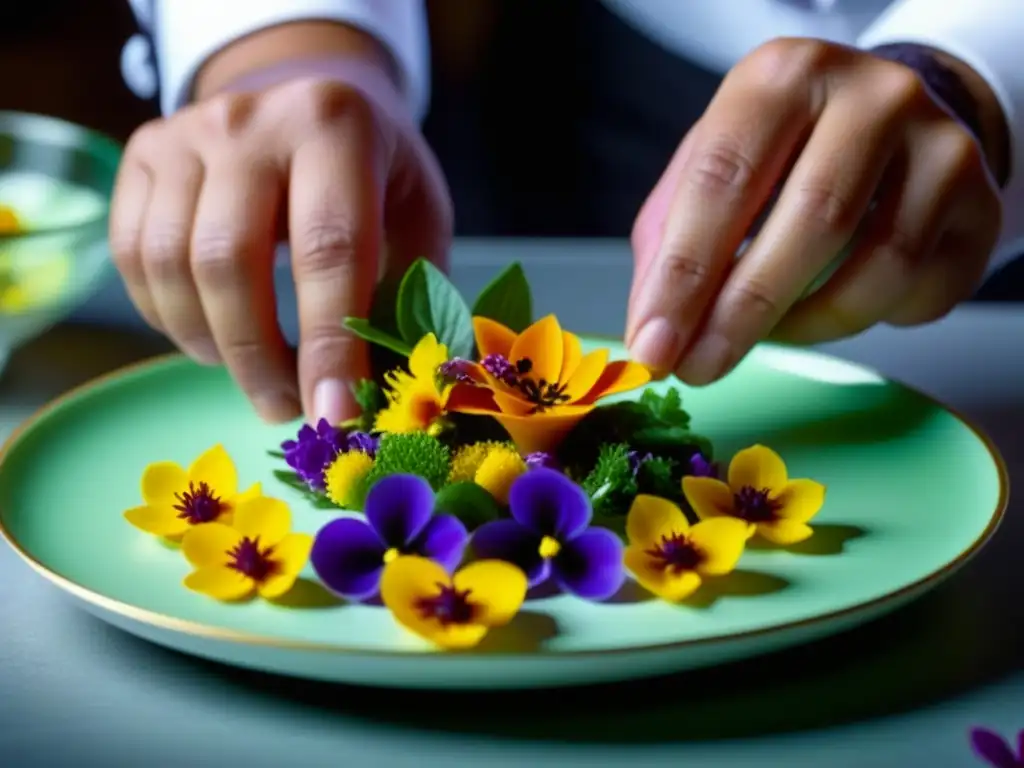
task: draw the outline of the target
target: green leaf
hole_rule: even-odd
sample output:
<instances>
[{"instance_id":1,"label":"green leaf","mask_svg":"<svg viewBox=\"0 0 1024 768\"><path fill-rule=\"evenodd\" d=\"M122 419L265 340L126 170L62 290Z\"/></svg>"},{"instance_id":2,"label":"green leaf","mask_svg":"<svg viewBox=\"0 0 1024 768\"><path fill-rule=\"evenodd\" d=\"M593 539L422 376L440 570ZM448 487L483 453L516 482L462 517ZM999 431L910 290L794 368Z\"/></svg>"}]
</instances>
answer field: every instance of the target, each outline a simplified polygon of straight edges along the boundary
<instances>
[{"instance_id":1,"label":"green leaf","mask_svg":"<svg viewBox=\"0 0 1024 768\"><path fill-rule=\"evenodd\" d=\"M532 323L532 299L530 287L521 264L514 262L497 275L478 295L472 309L472 315L485 317L501 323L517 333L521 332Z\"/></svg>"},{"instance_id":2,"label":"green leaf","mask_svg":"<svg viewBox=\"0 0 1024 768\"><path fill-rule=\"evenodd\" d=\"M315 507L321 509L337 509L337 506L327 497L312 490L294 473L287 470L279 469L272 472L273 476L279 481L285 485L299 492Z\"/></svg>"},{"instance_id":3,"label":"green leaf","mask_svg":"<svg viewBox=\"0 0 1024 768\"><path fill-rule=\"evenodd\" d=\"M639 403L648 408L652 417L667 426L673 426L688 428L690 423L690 416L682 406L682 398L677 388L672 388L662 394L647 389L641 396Z\"/></svg>"},{"instance_id":4,"label":"green leaf","mask_svg":"<svg viewBox=\"0 0 1024 768\"><path fill-rule=\"evenodd\" d=\"M449 357L470 357L474 346L474 337L470 310L459 292L443 273L427 261L421 259L414 263L403 279L398 292L396 311L398 328L404 341L410 346L414 345L426 334L433 333L440 342L447 346Z\"/></svg>"},{"instance_id":5,"label":"green leaf","mask_svg":"<svg viewBox=\"0 0 1024 768\"><path fill-rule=\"evenodd\" d=\"M267 450L267 455L277 459L285 459L285 453L276 450Z\"/></svg>"},{"instance_id":6,"label":"green leaf","mask_svg":"<svg viewBox=\"0 0 1024 768\"><path fill-rule=\"evenodd\" d=\"M343 327L368 342L382 346L406 358L411 352L411 347L400 339L371 325L368 320L362 318L346 317L342 322Z\"/></svg>"},{"instance_id":7,"label":"green leaf","mask_svg":"<svg viewBox=\"0 0 1024 768\"><path fill-rule=\"evenodd\" d=\"M451 484L445 487L437 494L435 501L435 514L450 514L457 518L471 531L488 522L498 519L502 514L502 509L489 492L479 485L469 481Z\"/></svg>"}]
</instances>

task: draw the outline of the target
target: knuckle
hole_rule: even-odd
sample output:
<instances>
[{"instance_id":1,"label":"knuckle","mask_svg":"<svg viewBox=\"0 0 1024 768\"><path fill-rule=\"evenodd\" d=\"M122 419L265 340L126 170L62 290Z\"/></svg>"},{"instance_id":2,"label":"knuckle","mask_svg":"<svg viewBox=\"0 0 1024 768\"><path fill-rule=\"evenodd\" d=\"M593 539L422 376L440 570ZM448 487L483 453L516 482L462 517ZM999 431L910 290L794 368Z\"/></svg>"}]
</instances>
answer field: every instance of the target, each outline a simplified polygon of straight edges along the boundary
<instances>
[{"instance_id":1,"label":"knuckle","mask_svg":"<svg viewBox=\"0 0 1024 768\"><path fill-rule=\"evenodd\" d=\"M214 291L230 289L238 285L240 281L242 251L240 238L230 230L216 229L197 230L192 239L191 248L191 268L197 282Z\"/></svg>"},{"instance_id":2,"label":"knuckle","mask_svg":"<svg viewBox=\"0 0 1024 768\"><path fill-rule=\"evenodd\" d=\"M205 132L214 136L225 138L235 138L246 132L253 120L256 111L257 99L256 94L246 93L219 94L202 105L197 116Z\"/></svg>"},{"instance_id":3,"label":"knuckle","mask_svg":"<svg viewBox=\"0 0 1024 768\"><path fill-rule=\"evenodd\" d=\"M770 327L781 314L781 302L767 285L755 278L748 278L729 290L728 304L733 310L734 316L740 320L744 326Z\"/></svg>"},{"instance_id":4,"label":"knuckle","mask_svg":"<svg viewBox=\"0 0 1024 768\"><path fill-rule=\"evenodd\" d=\"M352 368L363 347L359 339L341 329L339 325L314 325L303 329L299 350L299 362L302 372L311 374L312 380L316 380L333 371L347 370Z\"/></svg>"},{"instance_id":5,"label":"knuckle","mask_svg":"<svg viewBox=\"0 0 1024 768\"><path fill-rule=\"evenodd\" d=\"M832 46L821 40L782 37L771 40L758 47L750 56L750 62L754 71L767 84L792 84L796 82L805 82L821 72L826 65L832 52Z\"/></svg>"},{"instance_id":6,"label":"knuckle","mask_svg":"<svg viewBox=\"0 0 1024 768\"><path fill-rule=\"evenodd\" d=\"M135 130L129 138L124 150L125 158L148 158L153 156L160 146L166 123L164 119L154 119L145 123Z\"/></svg>"},{"instance_id":7,"label":"knuckle","mask_svg":"<svg viewBox=\"0 0 1024 768\"><path fill-rule=\"evenodd\" d=\"M221 340L220 346L222 355L226 364L238 380L243 389L250 391L261 385L265 387L268 370L267 361L270 355L269 347L256 337L242 333L236 328L229 337Z\"/></svg>"},{"instance_id":8,"label":"knuckle","mask_svg":"<svg viewBox=\"0 0 1024 768\"><path fill-rule=\"evenodd\" d=\"M908 109L916 107L925 102L928 98L927 91L921 78L909 67L896 63L887 63L874 77L872 83L872 90L876 97L881 103L882 108L897 113L902 113Z\"/></svg>"},{"instance_id":9,"label":"knuckle","mask_svg":"<svg viewBox=\"0 0 1024 768\"><path fill-rule=\"evenodd\" d=\"M182 227L166 224L158 224L150 227L145 234L142 249L142 259L146 273L153 279L159 281L179 281L187 273L188 261L188 237Z\"/></svg>"},{"instance_id":10,"label":"knuckle","mask_svg":"<svg viewBox=\"0 0 1024 768\"><path fill-rule=\"evenodd\" d=\"M295 255L296 269L306 274L323 274L345 269L354 261L357 248L355 230L355 222L344 216L336 215L317 219L302 229L298 239L299 253Z\"/></svg>"},{"instance_id":11,"label":"knuckle","mask_svg":"<svg viewBox=\"0 0 1024 768\"><path fill-rule=\"evenodd\" d=\"M331 125L342 119L354 119L358 120L369 119L371 111L369 104L363 95L356 89L344 83L318 80L305 80L294 83L294 96L305 119L316 125Z\"/></svg>"},{"instance_id":12,"label":"knuckle","mask_svg":"<svg viewBox=\"0 0 1024 768\"><path fill-rule=\"evenodd\" d=\"M670 249L663 263L663 277L672 290L691 292L695 292L712 282L712 269L708 263L689 254L678 247Z\"/></svg>"},{"instance_id":13,"label":"knuckle","mask_svg":"<svg viewBox=\"0 0 1024 768\"><path fill-rule=\"evenodd\" d=\"M969 133L959 125L955 125L947 138L943 152L953 172L958 175L962 174L984 176L985 172L985 160L977 143Z\"/></svg>"},{"instance_id":14,"label":"knuckle","mask_svg":"<svg viewBox=\"0 0 1024 768\"><path fill-rule=\"evenodd\" d=\"M748 187L754 175L754 165L738 141L731 139L719 138L702 148L697 149L689 164L687 177L692 185L705 194L717 196L734 196Z\"/></svg>"},{"instance_id":15,"label":"knuckle","mask_svg":"<svg viewBox=\"0 0 1024 768\"><path fill-rule=\"evenodd\" d=\"M894 279L901 281L909 280L922 259L923 249L920 238L912 235L905 229L901 227L893 227L887 234L886 239L877 246L872 254L872 259L877 260Z\"/></svg>"},{"instance_id":16,"label":"knuckle","mask_svg":"<svg viewBox=\"0 0 1024 768\"><path fill-rule=\"evenodd\" d=\"M799 219L816 231L831 232L846 232L854 229L859 222L860 212L848 196L836 191L834 187L827 184L811 182L798 188L795 195L794 208Z\"/></svg>"}]
</instances>

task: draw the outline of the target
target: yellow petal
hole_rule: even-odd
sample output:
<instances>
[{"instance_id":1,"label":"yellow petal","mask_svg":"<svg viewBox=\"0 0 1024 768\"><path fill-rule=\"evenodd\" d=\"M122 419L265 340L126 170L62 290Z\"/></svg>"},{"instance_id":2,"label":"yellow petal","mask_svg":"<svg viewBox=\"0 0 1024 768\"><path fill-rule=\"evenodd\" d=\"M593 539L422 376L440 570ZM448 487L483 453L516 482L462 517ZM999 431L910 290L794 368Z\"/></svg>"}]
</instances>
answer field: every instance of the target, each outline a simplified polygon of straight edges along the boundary
<instances>
[{"instance_id":1,"label":"yellow petal","mask_svg":"<svg viewBox=\"0 0 1024 768\"><path fill-rule=\"evenodd\" d=\"M607 365L596 383L580 402L587 403L593 403L600 399L611 395L636 389L650 382L651 375L648 369L640 364L629 361L613 361Z\"/></svg>"},{"instance_id":2,"label":"yellow petal","mask_svg":"<svg viewBox=\"0 0 1024 768\"><path fill-rule=\"evenodd\" d=\"M447 349L445 345L439 343L433 333L428 333L417 343L410 355L408 362L409 371L416 379L430 382L434 379L438 367L447 361Z\"/></svg>"},{"instance_id":3,"label":"yellow petal","mask_svg":"<svg viewBox=\"0 0 1024 768\"><path fill-rule=\"evenodd\" d=\"M521 394L495 389L492 394L494 402L502 413L518 416L525 416L530 414L533 410L535 405L526 400Z\"/></svg>"},{"instance_id":4,"label":"yellow petal","mask_svg":"<svg viewBox=\"0 0 1024 768\"><path fill-rule=\"evenodd\" d=\"M291 530L291 515L288 505L279 499L261 496L239 504L235 510L233 526L239 533L251 539L259 538L261 546L273 546L282 540Z\"/></svg>"},{"instance_id":5,"label":"yellow petal","mask_svg":"<svg viewBox=\"0 0 1024 768\"><path fill-rule=\"evenodd\" d=\"M473 604L476 610L473 623L491 627L503 626L511 621L520 609L525 598L527 590L527 579L522 570L506 562L497 560L481 560L469 564L457 572L452 579L455 588L462 591L469 590L468 601Z\"/></svg>"},{"instance_id":6,"label":"yellow petal","mask_svg":"<svg viewBox=\"0 0 1024 768\"><path fill-rule=\"evenodd\" d=\"M641 586L657 596L669 602L679 602L692 594L703 583L700 575L692 571L684 571L678 572L661 567L658 561L645 552L641 546L628 546L624 554L624 564Z\"/></svg>"},{"instance_id":7,"label":"yellow petal","mask_svg":"<svg viewBox=\"0 0 1024 768\"><path fill-rule=\"evenodd\" d=\"M244 491L234 497L229 501L235 506L236 506L249 500L260 497L262 493L261 483L257 482Z\"/></svg>"},{"instance_id":8,"label":"yellow petal","mask_svg":"<svg viewBox=\"0 0 1024 768\"><path fill-rule=\"evenodd\" d=\"M569 397L569 403L574 402L583 398L589 393L601 376L608 362L609 350L605 349L599 349L586 355L580 362L571 376L565 384L563 394Z\"/></svg>"},{"instance_id":9,"label":"yellow petal","mask_svg":"<svg viewBox=\"0 0 1024 768\"><path fill-rule=\"evenodd\" d=\"M583 357L582 346L579 337L568 331L563 331L562 335L563 347L563 358L561 371L558 380L561 382L566 382L572 377L576 369Z\"/></svg>"},{"instance_id":10,"label":"yellow petal","mask_svg":"<svg viewBox=\"0 0 1024 768\"><path fill-rule=\"evenodd\" d=\"M529 377L535 381L544 380L550 383L558 381L558 377L561 372L563 359L562 332L556 317L552 314L539 319L521 333L517 338L511 349L509 359L514 364L524 358L530 360L532 365Z\"/></svg>"},{"instance_id":11,"label":"yellow petal","mask_svg":"<svg viewBox=\"0 0 1024 768\"><path fill-rule=\"evenodd\" d=\"M416 633L440 647L451 650L463 650L476 646L484 637L489 629L486 625L473 623L469 624L451 624L444 626L437 622L433 622L428 631Z\"/></svg>"},{"instance_id":12,"label":"yellow petal","mask_svg":"<svg viewBox=\"0 0 1024 768\"><path fill-rule=\"evenodd\" d=\"M229 552L240 543L243 535L230 526L219 523L209 523L191 527L184 536L181 543L182 554L196 568L224 567L230 560Z\"/></svg>"},{"instance_id":13,"label":"yellow petal","mask_svg":"<svg viewBox=\"0 0 1024 768\"><path fill-rule=\"evenodd\" d=\"M424 617L418 606L420 600L436 596L440 585L451 585L451 579L442 566L429 559L416 556L400 556L386 565L380 579L380 596L382 601L398 622L412 631L423 636L428 636L440 625L437 621Z\"/></svg>"},{"instance_id":14,"label":"yellow petal","mask_svg":"<svg viewBox=\"0 0 1024 768\"><path fill-rule=\"evenodd\" d=\"M660 544L662 537L686 533L690 528L689 523L679 507L666 499L651 495L642 494L635 497L627 516L626 527L627 538L630 544L648 549Z\"/></svg>"},{"instance_id":15,"label":"yellow petal","mask_svg":"<svg viewBox=\"0 0 1024 768\"><path fill-rule=\"evenodd\" d=\"M238 486L237 472L234 463L223 446L217 444L198 457L188 470L188 480L195 483L204 482L221 498L229 498L237 494Z\"/></svg>"},{"instance_id":16,"label":"yellow petal","mask_svg":"<svg viewBox=\"0 0 1024 768\"><path fill-rule=\"evenodd\" d=\"M157 462L146 466L141 481L141 492L144 503L149 506L167 506L172 507L179 502L175 495L187 489L188 479L185 469L173 462Z\"/></svg>"},{"instance_id":17,"label":"yellow petal","mask_svg":"<svg viewBox=\"0 0 1024 768\"><path fill-rule=\"evenodd\" d=\"M296 576L303 570L308 562L313 543L313 536L303 533L290 533L283 537L273 548L271 558L277 565L278 573Z\"/></svg>"},{"instance_id":18,"label":"yellow petal","mask_svg":"<svg viewBox=\"0 0 1024 768\"><path fill-rule=\"evenodd\" d=\"M236 601L250 597L255 589L255 583L249 578L234 570L224 567L209 567L198 569L187 576L184 581L184 585L191 590L221 601Z\"/></svg>"},{"instance_id":19,"label":"yellow petal","mask_svg":"<svg viewBox=\"0 0 1024 768\"><path fill-rule=\"evenodd\" d=\"M534 452L549 452L554 450L568 434L594 407L593 406L564 406L540 413L523 416L498 413L491 414L509 434L519 451L524 455Z\"/></svg>"},{"instance_id":20,"label":"yellow petal","mask_svg":"<svg viewBox=\"0 0 1024 768\"><path fill-rule=\"evenodd\" d=\"M762 445L755 445L737 452L731 461L728 470L728 484L735 491L748 487L758 490L767 490L778 492L787 482L787 469L781 457L774 450Z\"/></svg>"},{"instance_id":21,"label":"yellow petal","mask_svg":"<svg viewBox=\"0 0 1024 768\"><path fill-rule=\"evenodd\" d=\"M178 517L178 512L169 506L163 505L161 506L142 506L127 510L124 514L125 519L135 527L147 533L157 536L169 538L177 538L190 528L188 521Z\"/></svg>"},{"instance_id":22,"label":"yellow petal","mask_svg":"<svg viewBox=\"0 0 1024 768\"><path fill-rule=\"evenodd\" d=\"M273 600L283 596L293 588L298 578L298 573L278 573L268 578L257 585L257 590L260 596L267 599Z\"/></svg>"},{"instance_id":23,"label":"yellow petal","mask_svg":"<svg viewBox=\"0 0 1024 768\"><path fill-rule=\"evenodd\" d=\"M700 519L706 519L719 516L733 514L735 505L734 495L730 487L723 482L715 478L687 476L682 479L682 490L691 508Z\"/></svg>"},{"instance_id":24,"label":"yellow petal","mask_svg":"<svg viewBox=\"0 0 1024 768\"><path fill-rule=\"evenodd\" d=\"M481 359L492 354L499 355L506 358L510 358L512 348L516 338L516 333L502 324L488 318L477 316L473 318L474 333L477 347Z\"/></svg>"},{"instance_id":25,"label":"yellow petal","mask_svg":"<svg viewBox=\"0 0 1024 768\"><path fill-rule=\"evenodd\" d=\"M815 481L807 479L795 479L789 481L775 499L782 506L776 511L779 517L789 520L805 523L812 519L820 510L824 503L826 490L825 486Z\"/></svg>"},{"instance_id":26,"label":"yellow petal","mask_svg":"<svg viewBox=\"0 0 1024 768\"><path fill-rule=\"evenodd\" d=\"M757 524L756 531L761 537L773 543L785 546L795 544L810 538L813 533L813 529L805 523L786 519L781 519Z\"/></svg>"},{"instance_id":27,"label":"yellow petal","mask_svg":"<svg viewBox=\"0 0 1024 768\"><path fill-rule=\"evenodd\" d=\"M696 570L703 575L724 575L734 570L743 552L749 536L749 526L745 521L728 517L712 517L696 524L689 532L689 539L695 547L701 551L704 556Z\"/></svg>"}]
</instances>

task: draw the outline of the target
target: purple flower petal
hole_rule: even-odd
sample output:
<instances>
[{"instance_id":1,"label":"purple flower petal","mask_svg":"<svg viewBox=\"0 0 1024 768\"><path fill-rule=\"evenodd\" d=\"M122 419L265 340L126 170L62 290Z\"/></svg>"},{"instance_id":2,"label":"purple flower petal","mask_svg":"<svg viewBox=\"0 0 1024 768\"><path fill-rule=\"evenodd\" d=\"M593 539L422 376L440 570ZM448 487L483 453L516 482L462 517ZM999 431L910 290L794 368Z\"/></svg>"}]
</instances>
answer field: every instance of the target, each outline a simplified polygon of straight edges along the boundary
<instances>
[{"instance_id":1,"label":"purple flower petal","mask_svg":"<svg viewBox=\"0 0 1024 768\"><path fill-rule=\"evenodd\" d=\"M561 469L559 462L552 454L545 452L534 452L526 456L525 461L526 465L530 469L547 468L557 470Z\"/></svg>"},{"instance_id":2,"label":"purple flower petal","mask_svg":"<svg viewBox=\"0 0 1024 768\"><path fill-rule=\"evenodd\" d=\"M367 521L386 546L404 549L420 534L432 516L434 503L434 494L428 482L419 476L403 474L384 477L373 485L367 495L364 506L364 511Z\"/></svg>"},{"instance_id":3,"label":"purple flower petal","mask_svg":"<svg viewBox=\"0 0 1024 768\"><path fill-rule=\"evenodd\" d=\"M382 571L385 547L374 530L363 521L351 518L339 518L325 525L316 535L310 555L311 564L318 577L329 590L345 598L353 600L365 600L377 594Z\"/></svg>"},{"instance_id":4,"label":"purple flower petal","mask_svg":"<svg viewBox=\"0 0 1024 768\"><path fill-rule=\"evenodd\" d=\"M472 536L471 545L476 559L499 559L515 565L523 570L531 587L541 583L548 577L550 570L548 561L541 557L539 550L541 537L514 520L503 519L486 523L478 528Z\"/></svg>"},{"instance_id":5,"label":"purple flower petal","mask_svg":"<svg viewBox=\"0 0 1024 768\"><path fill-rule=\"evenodd\" d=\"M1024 728L1018 732L1017 737L1017 758L1020 763L1024 766Z\"/></svg>"},{"instance_id":6,"label":"purple flower petal","mask_svg":"<svg viewBox=\"0 0 1024 768\"><path fill-rule=\"evenodd\" d=\"M607 599L617 592L624 582L623 547L621 540L611 531L601 528L590 528L563 544L561 551L554 559L552 570L554 577L563 589L583 599L596 601Z\"/></svg>"},{"instance_id":7,"label":"purple flower petal","mask_svg":"<svg viewBox=\"0 0 1024 768\"><path fill-rule=\"evenodd\" d=\"M560 472L547 468L537 468L522 475L513 482L509 494L509 506L512 516L522 525L540 536L550 536L561 542L571 538L588 526L592 515L590 501L583 489Z\"/></svg>"},{"instance_id":8,"label":"purple flower petal","mask_svg":"<svg viewBox=\"0 0 1024 768\"><path fill-rule=\"evenodd\" d=\"M996 768L1018 768L1020 764L1006 740L998 734L986 728L973 728L970 734L970 740L975 753Z\"/></svg>"},{"instance_id":9,"label":"purple flower petal","mask_svg":"<svg viewBox=\"0 0 1024 768\"><path fill-rule=\"evenodd\" d=\"M434 515L428 522L409 548L411 552L427 557L439 563L449 572L453 572L461 562L468 539L468 532L462 522L452 515Z\"/></svg>"},{"instance_id":10,"label":"purple flower petal","mask_svg":"<svg viewBox=\"0 0 1024 768\"><path fill-rule=\"evenodd\" d=\"M364 432L354 431L356 432L349 433L345 439L344 449L348 451L359 451L374 458L379 447L379 437L374 436Z\"/></svg>"}]
</instances>

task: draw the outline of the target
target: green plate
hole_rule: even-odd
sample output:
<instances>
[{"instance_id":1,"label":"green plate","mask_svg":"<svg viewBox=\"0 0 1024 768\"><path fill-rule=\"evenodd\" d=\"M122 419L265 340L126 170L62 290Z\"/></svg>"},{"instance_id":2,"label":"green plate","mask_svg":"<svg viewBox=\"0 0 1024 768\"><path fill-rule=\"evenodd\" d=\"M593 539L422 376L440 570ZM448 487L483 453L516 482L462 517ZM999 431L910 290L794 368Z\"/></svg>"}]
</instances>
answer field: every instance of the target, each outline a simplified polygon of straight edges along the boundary
<instances>
[{"instance_id":1,"label":"green plate","mask_svg":"<svg viewBox=\"0 0 1024 768\"><path fill-rule=\"evenodd\" d=\"M280 464L265 452L294 433L294 426L268 427L258 421L223 369L201 368L178 356L151 361L98 380L48 406L9 440L0 463L0 529L14 549L37 571L103 620L162 645L225 663L303 677L395 687L497 689L606 682L720 664L820 638L870 620L926 592L963 565L993 535L1007 503L1007 475L997 450L976 428L928 398L858 366L812 352L763 345L719 385L684 393L696 428L714 438L721 459L752 443L765 443L781 453L794 477L810 477L828 485L827 504L815 520L816 536L789 551L751 549L743 556L738 573L715 582L690 605L673 606L628 590L607 604L590 604L564 595L529 602L512 625L488 637L479 649L464 654L435 651L400 629L382 607L335 604L310 585L296 592L289 608L262 602L227 606L187 591L180 585L189 568L180 554L127 525L121 511L139 504L139 479L145 464L159 459L187 463L212 444L223 443L238 465L241 484L263 481L265 491L291 502L297 529L314 532L332 516L272 478Z\"/></svg>"}]
</instances>

